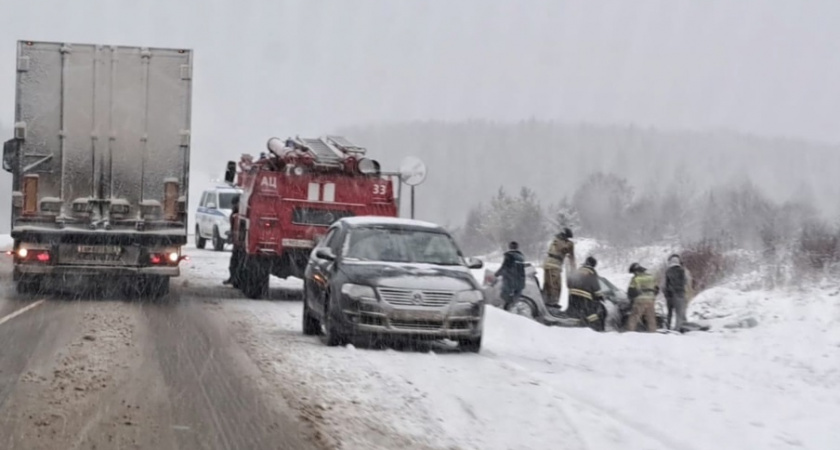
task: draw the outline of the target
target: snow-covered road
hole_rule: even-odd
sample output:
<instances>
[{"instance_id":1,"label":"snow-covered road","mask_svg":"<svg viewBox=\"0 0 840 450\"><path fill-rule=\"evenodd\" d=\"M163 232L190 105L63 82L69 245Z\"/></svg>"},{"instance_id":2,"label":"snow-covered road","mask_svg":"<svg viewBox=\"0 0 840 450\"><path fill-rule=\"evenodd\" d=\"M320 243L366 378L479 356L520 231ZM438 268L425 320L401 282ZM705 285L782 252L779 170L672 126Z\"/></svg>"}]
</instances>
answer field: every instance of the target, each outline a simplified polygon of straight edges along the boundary
<instances>
[{"instance_id":1,"label":"snow-covered road","mask_svg":"<svg viewBox=\"0 0 840 450\"><path fill-rule=\"evenodd\" d=\"M723 311L727 317L717 319L719 324L749 308L758 310L759 327L682 335L597 333L584 329L548 328L490 307L487 316L484 347L480 354L461 354L442 345L408 349L328 348L317 339L301 335L299 280L272 280L274 301L245 301L219 284L226 275L227 254L191 249L192 262L185 268L185 283L202 285L224 297L236 297L220 304L235 324L240 341L277 389L315 425L325 441L342 444L342 448L599 449L827 449L840 448L840 340L838 290L826 288L807 293L742 292L726 288L713 289L698 297L692 306L697 312Z\"/></svg>"}]
</instances>

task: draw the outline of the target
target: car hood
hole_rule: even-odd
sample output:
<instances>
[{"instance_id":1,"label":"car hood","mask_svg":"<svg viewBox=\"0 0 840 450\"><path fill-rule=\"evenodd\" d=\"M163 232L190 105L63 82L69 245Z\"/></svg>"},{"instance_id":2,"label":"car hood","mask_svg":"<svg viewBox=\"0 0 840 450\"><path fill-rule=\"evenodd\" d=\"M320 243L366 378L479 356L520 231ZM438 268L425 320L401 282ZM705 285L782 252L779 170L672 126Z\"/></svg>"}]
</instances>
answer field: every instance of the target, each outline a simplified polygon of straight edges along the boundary
<instances>
[{"instance_id":1,"label":"car hood","mask_svg":"<svg viewBox=\"0 0 840 450\"><path fill-rule=\"evenodd\" d=\"M381 287L456 291L471 289L480 289L468 268L464 266L447 266L417 263L390 263L359 261L346 261L342 266L342 270L351 282Z\"/></svg>"}]
</instances>

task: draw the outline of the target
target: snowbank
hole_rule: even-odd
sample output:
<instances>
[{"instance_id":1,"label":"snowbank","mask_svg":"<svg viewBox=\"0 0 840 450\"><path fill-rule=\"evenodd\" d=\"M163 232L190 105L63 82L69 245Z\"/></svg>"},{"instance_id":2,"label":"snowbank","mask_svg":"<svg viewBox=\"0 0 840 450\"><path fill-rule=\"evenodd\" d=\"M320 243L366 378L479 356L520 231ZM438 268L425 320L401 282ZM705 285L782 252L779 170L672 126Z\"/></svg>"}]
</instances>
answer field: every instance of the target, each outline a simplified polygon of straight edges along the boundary
<instances>
[{"instance_id":1,"label":"snowbank","mask_svg":"<svg viewBox=\"0 0 840 450\"><path fill-rule=\"evenodd\" d=\"M240 302L228 305L255 325L249 330L264 357L275 360L279 374L304 383L292 387L295 393L321 405L329 431L352 448L376 448L363 435L372 429L401 436L401 446L458 447L468 449L550 448L651 449L837 448L840 438L835 418L840 416L840 339L836 298L829 293L810 302L778 308L799 313L782 317L772 326L682 335L596 333L585 329L549 328L491 307L487 312L484 349L479 355L454 353L443 347L403 351L324 347L317 338L303 337L300 331L300 305L293 303ZM710 309L715 301L728 302L732 316L761 302L781 302L793 299L717 291L697 301Z\"/></svg>"},{"instance_id":2,"label":"snowbank","mask_svg":"<svg viewBox=\"0 0 840 450\"><path fill-rule=\"evenodd\" d=\"M703 291L690 305L690 318L702 318L717 326L713 332L681 335L597 333L587 329L550 328L491 307L487 310L484 347L480 354L461 354L442 344L397 351L353 347L331 348L301 332L301 304L297 301L237 301L221 303L226 316L239 326L248 350L281 393L324 433L347 448L576 449L767 449L800 448L827 449L840 447L840 429L836 425L840 405L840 288L828 287L811 291L745 291L733 285ZM184 270L191 283L218 282L225 275L228 254L197 250L197 265ZM724 328L748 317L753 317L752 328Z\"/></svg>"}]
</instances>

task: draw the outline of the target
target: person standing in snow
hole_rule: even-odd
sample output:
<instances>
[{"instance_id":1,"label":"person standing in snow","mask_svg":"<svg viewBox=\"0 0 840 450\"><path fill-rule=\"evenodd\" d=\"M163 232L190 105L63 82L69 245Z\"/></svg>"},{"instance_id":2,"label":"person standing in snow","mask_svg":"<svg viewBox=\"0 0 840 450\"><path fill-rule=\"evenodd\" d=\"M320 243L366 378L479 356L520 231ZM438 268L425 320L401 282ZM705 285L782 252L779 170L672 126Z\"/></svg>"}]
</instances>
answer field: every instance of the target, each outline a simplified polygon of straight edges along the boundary
<instances>
[{"instance_id":1,"label":"person standing in snow","mask_svg":"<svg viewBox=\"0 0 840 450\"><path fill-rule=\"evenodd\" d=\"M505 300L504 309L508 309L516 298L518 298L525 286L525 257L519 249L518 243L514 241L509 243L508 250L505 254L502 266L496 271L495 276L502 278L502 292L501 296Z\"/></svg>"},{"instance_id":2,"label":"person standing in snow","mask_svg":"<svg viewBox=\"0 0 840 450\"><path fill-rule=\"evenodd\" d=\"M628 297L632 303L632 311L628 320L627 327L627 331L636 331L636 327L643 318L645 320L648 332L655 332L657 328L655 309L655 300L656 296L659 292L659 288L653 276L647 273L648 270L635 261L629 268L629 272L633 274L633 277L628 288Z\"/></svg>"},{"instance_id":3,"label":"person standing in snow","mask_svg":"<svg viewBox=\"0 0 840 450\"><path fill-rule=\"evenodd\" d=\"M229 278L222 283L226 285L235 284L233 279L237 276L236 272L240 269L241 251L234 241L234 243L229 263ZM230 216L230 233L233 234L238 217L239 207L239 195L236 195L232 200L232 210Z\"/></svg>"},{"instance_id":4,"label":"person standing in snow","mask_svg":"<svg viewBox=\"0 0 840 450\"><path fill-rule=\"evenodd\" d=\"M665 274L665 281L664 294L666 299L667 309L667 328L681 331L686 320L686 297L687 279L686 272L682 264L681 257L677 254L672 254L668 260L668 267ZM676 322L674 328L671 328L672 316L676 311Z\"/></svg>"},{"instance_id":5,"label":"person standing in snow","mask_svg":"<svg viewBox=\"0 0 840 450\"><path fill-rule=\"evenodd\" d=\"M568 257L570 261L570 267L576 267L574 243L571 239L573 236L572 230L567 227L556 235L549 248L547 257L544 262L544 294L546 307L559 307L559 302L562 286L562 271L565 258Z\"/></svg>"},{"instance_id":6,"label":"person standing in snow","mask_svg":"<svg viewBox=\"0 0 840 450\"><path fill-rule=\"evenodd\" d=\"M579 319L583 323L597 331L605 330L606 310L601 301L603 297L601 290L599 277L595 269L598 261L590 255L586 260L584 265L577 270L568 280L569 294L569 301L568 316Z\"/></svg>"}]
</instances>

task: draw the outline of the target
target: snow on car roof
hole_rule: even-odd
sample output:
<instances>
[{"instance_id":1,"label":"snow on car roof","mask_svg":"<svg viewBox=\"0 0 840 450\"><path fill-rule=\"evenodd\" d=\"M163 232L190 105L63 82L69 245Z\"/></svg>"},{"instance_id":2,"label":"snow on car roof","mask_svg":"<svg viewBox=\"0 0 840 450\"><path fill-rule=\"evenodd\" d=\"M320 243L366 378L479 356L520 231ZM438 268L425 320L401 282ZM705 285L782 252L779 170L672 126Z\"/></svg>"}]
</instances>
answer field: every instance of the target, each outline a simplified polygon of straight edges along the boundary
<instances>
[{"instance_id":1,"label":"snow on car roof","mask_svg":"<svg viewBox=\"0 0 840 450\"><path fill-rule=\"evenodd\" d=\"M430 228L438 230L442 229L442 227L434 223L411 219L399 218L380 216L355 216L340 219L340 221L346 223L351 226L380 225L412 226L415 227Z\"/></svg>"},{"instance_id":2,"label":"snow on car roof","mask_svg":"<svg viewBox=\"0 0 840 450\"><path fill-rule=\"evenodd\" d=\"M219 186L209 190L214 190L220 192L229 192L233 193L243 191L239 188L236 188L228 186Z\"/></svg>"}]
</instances>

